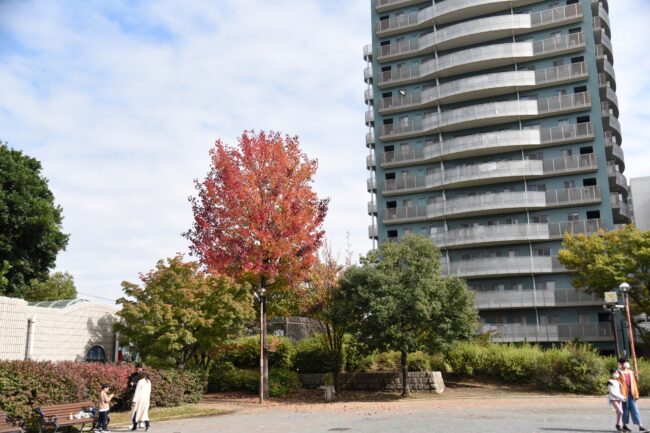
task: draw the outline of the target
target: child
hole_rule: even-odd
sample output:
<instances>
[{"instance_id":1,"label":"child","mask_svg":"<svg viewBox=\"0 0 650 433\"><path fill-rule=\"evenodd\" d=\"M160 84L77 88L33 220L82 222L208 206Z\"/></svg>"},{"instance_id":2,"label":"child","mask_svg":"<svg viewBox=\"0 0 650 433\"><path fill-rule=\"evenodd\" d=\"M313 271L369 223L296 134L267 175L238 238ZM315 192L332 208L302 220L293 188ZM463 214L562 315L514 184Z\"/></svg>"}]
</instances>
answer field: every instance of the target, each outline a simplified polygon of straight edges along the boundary
<instances>
[{"instance_id":1,"label":"child","mask_svg":"<svg viewBox=\"0 0 650 433\"><path fill-rule=\"evenodd\" d=\"M618 432L623 431L623 425L622 421L623 413L623 403L625 398L621 392L621 385L619 381L620 374L617 369L611 369L610 371L611 377L607 385L609 395L608 396L609 401L616 413L616 423L615 427Z\"/></svg>"},{"instance_id":2,"label":"child","mask_svg":"<svg viewBox=\"0 0 650 433\"><path fill-rule=\"evenodd\" d=\"M108 394L109 390L109 384L104 384L101 389L99 401L99 429L105 432L110 432L108 426L109 404L115 394Z\"/></svg>"}]
</instances>

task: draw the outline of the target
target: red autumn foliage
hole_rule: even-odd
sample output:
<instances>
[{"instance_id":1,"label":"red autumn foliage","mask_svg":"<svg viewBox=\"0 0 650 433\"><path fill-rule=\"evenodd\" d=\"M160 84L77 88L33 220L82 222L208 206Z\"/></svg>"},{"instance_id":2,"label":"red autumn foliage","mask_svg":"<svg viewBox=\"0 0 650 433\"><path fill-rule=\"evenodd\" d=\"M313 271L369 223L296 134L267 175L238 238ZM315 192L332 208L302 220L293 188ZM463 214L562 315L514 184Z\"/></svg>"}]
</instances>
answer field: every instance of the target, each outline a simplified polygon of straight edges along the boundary
<instances>
[{"instance_id":1,"label":"red autumn foliage","mask_svg":"<svg viewBox=\"0 0 650 433\"><path fill-rule=\"evenodd\" d=\"M311 186L318 164L300 151L298 137L284 136L277 132L264 132L244 131L235 147L218 140L210 152L211 168L204 180L195 182L199 195L190 199L194 215L194 225L185 235L191 242L191 249L210 271L248 280L256 284L263 284L270 288L285 284L293 286L301 282L314 262L324 234L322 224L326 214L329 200L318 198Z\"/></svg>"}]
</instances>

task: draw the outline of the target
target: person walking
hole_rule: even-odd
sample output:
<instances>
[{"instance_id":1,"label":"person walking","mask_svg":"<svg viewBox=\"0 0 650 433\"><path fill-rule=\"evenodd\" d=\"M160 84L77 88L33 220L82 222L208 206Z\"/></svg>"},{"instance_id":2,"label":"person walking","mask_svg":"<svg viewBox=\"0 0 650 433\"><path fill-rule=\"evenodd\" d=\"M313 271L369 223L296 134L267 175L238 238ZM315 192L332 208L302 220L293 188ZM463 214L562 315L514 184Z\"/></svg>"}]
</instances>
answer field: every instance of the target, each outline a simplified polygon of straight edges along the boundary
<instances>
[{"instance_id":1,"label":"person walking","mask_svg":"<svg viewBox=\"0 0 650 433\"><path fill-rule=\"evenodd\" d=\"M638 385L634 373L630 368L629 360L625 358L621 358L619 361L619 376L618 380L621 388L621 393L624 397L623 412L623 422L622 431L629 432L631 431L628 426L629 420L631 415L633 423L638 426L640 432L647 432L648 430L643 427L640 414L637 403L639 398Z\"/></svg>"},{"instance_id":2,"label":"person walking","mask_svg":"<svg viewBox=\"0 0 650 433\"><path fill-rule=\"evenodd\" d=\"M142 372L139 377L140 378L137 382L135 393L133 397L131 413L132 423L133 424L131 430L133 431L137 430L138 424L140 422L145 422L145 432L150 432L150 421L148 412L150 404L151 386L151 382L149 376L146 372Z\"/></svg>"},{"instance_id":3,"label":"person walking","mask_svg":"<svg viewBox=\"0 0 650 433\"><path fill-rule=\"evenodd\" d=\"M623 432L623 403L625 399L624 395L621 392L621 384L619 381L620 374L617 369L611 369L610 372L611 376L607 385L609 402L616 412L616 422L615 427L618 432Z\"/></svg>"}]
</instances>

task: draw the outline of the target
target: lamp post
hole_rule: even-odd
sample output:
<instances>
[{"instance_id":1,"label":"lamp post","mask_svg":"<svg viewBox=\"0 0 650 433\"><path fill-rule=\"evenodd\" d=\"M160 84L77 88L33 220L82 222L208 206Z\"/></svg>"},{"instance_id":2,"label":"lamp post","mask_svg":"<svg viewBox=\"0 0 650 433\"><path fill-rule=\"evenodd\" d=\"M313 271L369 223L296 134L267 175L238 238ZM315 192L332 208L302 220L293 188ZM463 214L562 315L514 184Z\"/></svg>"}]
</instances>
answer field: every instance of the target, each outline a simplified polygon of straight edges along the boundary
<instances>
[{"instance_id":1,"label":"lamp post","mask_svg":"<svg viewBox=\"0 0 650 433\"><path fill-rule=\"evenodd\" d=\"M630 348L634 364L634 371L638 380L638 375L637 360L635 350L634 340L632 326L630 308L629 309L628 293L630 289L630 285L626 282L622 282L619 286L620 291L623 293L624 299L624 304L626 312L627 321L628 333Z\"/></svg>"},{"instance_id":2,"label":"lamp post","mask_svg":"<svg viewBox=\"0 0 650 433\"><path fill-rule=\"evenodd\" d=\"M615 350L616 358L620 359L621 355L618 338L615 320L615 311L623 307L616 304L618 303L616 292L605 292L604 295L605 305L603 305L604 310L610 312L610 321L612 333L614 337L615 343Z\"/></svg>"},{"instance_id":3,"label":"lamp post","mask_svg":"<svg viewBox=\"0 0 650 433\"><path fill-rule=\"evenodd\" d=\"M264 303L265 305L265 293L266 291L264 287L260 287L256 292L255 295L258 300L260 304L260 379L259 396L260 404L263 404L264 400L264 348L266 343L265 338Z\"/></svg>"}]
</instances>

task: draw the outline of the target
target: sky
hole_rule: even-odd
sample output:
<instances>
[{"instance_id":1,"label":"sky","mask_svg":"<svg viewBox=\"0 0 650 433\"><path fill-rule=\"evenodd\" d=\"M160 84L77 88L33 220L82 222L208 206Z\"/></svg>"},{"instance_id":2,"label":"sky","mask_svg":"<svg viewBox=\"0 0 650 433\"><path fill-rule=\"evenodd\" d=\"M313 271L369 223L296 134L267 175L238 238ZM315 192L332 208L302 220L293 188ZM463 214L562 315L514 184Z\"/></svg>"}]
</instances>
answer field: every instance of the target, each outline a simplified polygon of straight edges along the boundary
<instances>
[{"instance_id":1,"label":"sky","mask_svg":"<svg viewBox=\"0 0 650 433\"><path fill-rule=\"evenodd\" d=\"M362 47L370 41L370 0L254 0L58 1L0 0L0 140L40 160L57 202L63 209L63 229L70 234L69 246L58 257L56 270L72 272L80 297L108 302L122 296L121 281L138 282L138 274L153 269L157 260L188 251L188 242L180 235L193 224L188 197L195 193L193 180L204 177L209 167L208 152L217 138L232 144L244 129L275 130L300 137L303 151L320 162L314 186L320 196L332 199L324 228L335 252L345 255L348 234L354 255L365 254L372 245L366 234L368 225L365 157L364 92ZM645 53L650 36L650 2L646 0L609 0L627 178L650 175L650 57Z\"/></svg>"}]
</instances>

